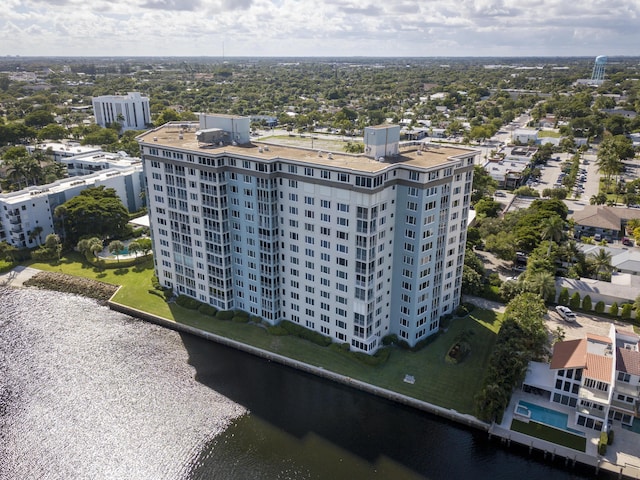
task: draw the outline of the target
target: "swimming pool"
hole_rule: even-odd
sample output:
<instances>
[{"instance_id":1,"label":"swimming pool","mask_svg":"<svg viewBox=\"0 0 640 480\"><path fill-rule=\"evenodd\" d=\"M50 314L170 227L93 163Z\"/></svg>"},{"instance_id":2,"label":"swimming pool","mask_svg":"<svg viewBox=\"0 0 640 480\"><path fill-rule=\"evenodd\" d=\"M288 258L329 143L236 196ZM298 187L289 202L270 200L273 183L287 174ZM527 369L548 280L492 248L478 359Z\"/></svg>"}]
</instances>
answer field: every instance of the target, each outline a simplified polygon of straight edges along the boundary
<instances>
[{"instance_id":1,"label":"swimming pool","mask_svg":"<svg viewBox=\"0 0 640 480\"><path fill-rule=\"evenodd\" d=\"M578 435L585 436L584 432L567 427L568 419L568 415L560 412L524 401L521 400L516 407L516 413L527 417L526 412L528 412L528 418L533 421L547 425L573 433Z\"/></svg>"}]
</instances>

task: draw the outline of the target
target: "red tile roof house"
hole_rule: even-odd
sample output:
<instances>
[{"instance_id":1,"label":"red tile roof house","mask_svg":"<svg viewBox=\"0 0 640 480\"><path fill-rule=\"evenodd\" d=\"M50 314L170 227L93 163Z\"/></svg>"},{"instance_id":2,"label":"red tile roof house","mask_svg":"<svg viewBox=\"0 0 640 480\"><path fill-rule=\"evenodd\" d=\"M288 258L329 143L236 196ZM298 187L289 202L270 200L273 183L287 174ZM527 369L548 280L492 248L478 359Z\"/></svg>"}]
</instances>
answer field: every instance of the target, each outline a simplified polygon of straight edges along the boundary
<instances>
[{"instance_id":1,"label":"red tile roof house","mask_svg":"<svg viewBox=\"0 0 640 480\"><path fill-rule=\"evenodd\" d=\"M611 325L609 336L588 334L584 339L563 341L555 344L549 370L553 377L548 377L552 385L542 386L539 381L543 376L537 375L538 381L525 379L524 390L529 385L537 390L547 391L551 402L575 408L574 421L578 428L598 430L602 430L609 424L618 424L632 425L634 418L639 416L640 398L640 337L632 332L620 330Z\"/></svg>"}]
</instances>

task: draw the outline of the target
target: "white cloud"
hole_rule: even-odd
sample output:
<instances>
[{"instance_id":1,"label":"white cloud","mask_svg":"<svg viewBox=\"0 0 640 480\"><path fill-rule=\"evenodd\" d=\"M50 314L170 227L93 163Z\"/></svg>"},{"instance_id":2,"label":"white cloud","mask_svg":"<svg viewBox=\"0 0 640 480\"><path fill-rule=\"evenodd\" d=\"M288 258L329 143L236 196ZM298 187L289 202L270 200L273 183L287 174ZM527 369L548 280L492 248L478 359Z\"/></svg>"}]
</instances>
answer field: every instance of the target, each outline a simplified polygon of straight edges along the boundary
<instances>
[{"instance_id":1,"label":"white cloud","mask_svg":"<svg viewBox=\"0 0 640 480\"><path fill-rule=\"evenodd\" d=\"M252 56L263 55L279 56L296 55L321 56L354 55L378 56L567 55L637 55L640 36L637 26L640 18L640 3L636 0L586 0L571 3L564 0L442 0L426 2L414 0L389 0L385 2L360 0L173 0L3 0L0 9L0 55L221 55L223 41L226 55Z\"/></svg>"}]
</instances>

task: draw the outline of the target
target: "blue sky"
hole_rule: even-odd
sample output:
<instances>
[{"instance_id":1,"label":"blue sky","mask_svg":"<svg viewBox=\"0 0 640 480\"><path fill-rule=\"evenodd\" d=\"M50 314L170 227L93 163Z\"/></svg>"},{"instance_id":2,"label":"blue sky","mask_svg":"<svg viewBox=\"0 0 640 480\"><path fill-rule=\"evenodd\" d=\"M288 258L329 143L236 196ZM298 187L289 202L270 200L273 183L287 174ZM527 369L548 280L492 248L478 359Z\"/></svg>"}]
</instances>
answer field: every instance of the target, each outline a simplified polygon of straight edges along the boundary
<instances>
[{"instance_id":1,"label":"blue sky","mask_svg":"<svg viewBox=\"0 0 640 480\"><path fill-rule=\"evenodd\" d=\"M382 2L363 0L2 0L0 7L0 55L45 56L222 56L246 56L553 56L640 55L640 0L583 0L575 2L564 0L389 0Z\"/></svg>"}]
</instances>

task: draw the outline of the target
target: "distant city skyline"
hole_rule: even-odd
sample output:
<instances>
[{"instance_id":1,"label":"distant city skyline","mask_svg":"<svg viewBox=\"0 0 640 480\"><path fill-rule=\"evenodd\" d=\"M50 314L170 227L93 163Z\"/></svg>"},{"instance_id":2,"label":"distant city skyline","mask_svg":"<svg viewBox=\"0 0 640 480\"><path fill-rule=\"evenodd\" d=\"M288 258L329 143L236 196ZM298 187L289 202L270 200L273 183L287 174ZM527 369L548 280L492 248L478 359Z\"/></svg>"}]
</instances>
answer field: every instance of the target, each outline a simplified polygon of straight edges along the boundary
<instances>
[{"instance_id":1,"label":"distant city skyline","mask_svg":"<svg viewBox=\"0 0 640 480\"><path fill-rule=\"evenodd\" d=\"M566 2L562 0L442 0L427 2L396 0L381 2L346 0L328 0L321 2L305 0L61 0L4 0L0 8L0 55L45 56L363 56L371 57L406 56L434 57L439 56L640 56L640 31L637 27L640 16L640 3L634 0Z\"/></svg>"}]
</instances>

